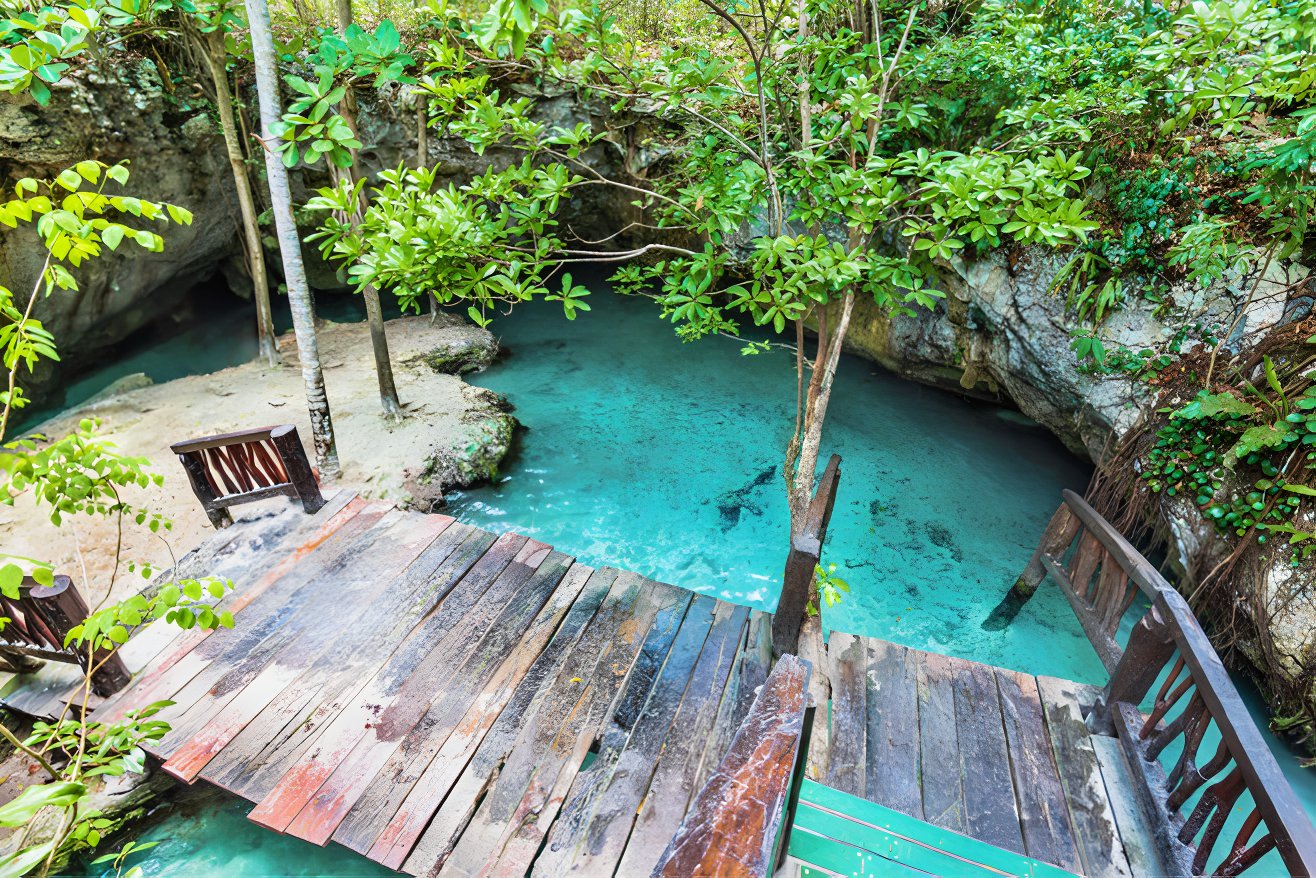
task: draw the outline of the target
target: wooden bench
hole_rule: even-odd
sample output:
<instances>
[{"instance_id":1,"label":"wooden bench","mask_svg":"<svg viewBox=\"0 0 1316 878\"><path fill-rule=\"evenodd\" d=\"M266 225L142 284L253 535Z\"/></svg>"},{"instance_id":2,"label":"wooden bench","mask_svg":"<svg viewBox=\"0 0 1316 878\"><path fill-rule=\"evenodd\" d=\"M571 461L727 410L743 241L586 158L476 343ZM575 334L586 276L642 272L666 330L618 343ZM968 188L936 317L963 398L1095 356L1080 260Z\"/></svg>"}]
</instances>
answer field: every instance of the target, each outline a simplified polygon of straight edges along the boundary
<instances>
[{"instance_id":1,"label":"wooden bench","mask_svg":"<svg viewBox=\"0 0 1316 878\"><path fill-rule=\"evenodd\" d=\"M68 576L56 575L51 586L42 586L30 577L24 579L17 599L0 596L0 607L8 620L0 630L0 664L17 674L39 669L41 660L77 664L92 671L92 686L97 695L107 696L123 688L129 681L131 675L118 655L102 649L90 655L87 650L65 645L67 634L88 617L88 606Z\"/></svg>"},{"instance_id":2,"label":"wooden bench","mask_svg":"<svg viewBox=\"0 0 1316 878\"><path fill-rule=\"evenodd\" d=\"M280 425L212 436L176 443L170 448L179 458L188 476L194 493L201 502L210 521L218 529L232 524L228 507L276 496L289 496L299 500L307 514L313 514L325 505L317 481L294 425Z\"/></svg>"}]
</instances>

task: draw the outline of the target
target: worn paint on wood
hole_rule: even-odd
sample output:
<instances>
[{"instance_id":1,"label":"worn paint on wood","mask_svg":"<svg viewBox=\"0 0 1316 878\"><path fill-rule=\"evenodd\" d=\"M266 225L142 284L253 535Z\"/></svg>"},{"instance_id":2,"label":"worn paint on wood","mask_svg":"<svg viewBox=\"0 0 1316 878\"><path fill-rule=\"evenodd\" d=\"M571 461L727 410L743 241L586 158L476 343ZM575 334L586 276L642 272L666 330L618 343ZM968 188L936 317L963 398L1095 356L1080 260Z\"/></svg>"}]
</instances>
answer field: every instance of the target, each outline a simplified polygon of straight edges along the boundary
<instances>
[{"instance_id":1,"label":"worn paint on wood","mask_svg":"<svg viewBox=\"0 0 1316 878\"><path fill-rule=\"evenodd\" d=\"M213 782L253 801L252 820L317 843L340 842L392 868L416 874L648 872L686 818L704 779L715 777L768 671L770 628L764 615L612 569L595 570L522 535L495 536L441 516L413 513L339 494L316 516L246 517L220 533L192 559L238 575L235 629L167 641L154 635L137 648L146 664L133 685L107 709L120 712L157 697L174 697L173 731L149 749L175 777ZM329 610L353 623L326 637L322 623Z\"/></svg>"}]
</instances>

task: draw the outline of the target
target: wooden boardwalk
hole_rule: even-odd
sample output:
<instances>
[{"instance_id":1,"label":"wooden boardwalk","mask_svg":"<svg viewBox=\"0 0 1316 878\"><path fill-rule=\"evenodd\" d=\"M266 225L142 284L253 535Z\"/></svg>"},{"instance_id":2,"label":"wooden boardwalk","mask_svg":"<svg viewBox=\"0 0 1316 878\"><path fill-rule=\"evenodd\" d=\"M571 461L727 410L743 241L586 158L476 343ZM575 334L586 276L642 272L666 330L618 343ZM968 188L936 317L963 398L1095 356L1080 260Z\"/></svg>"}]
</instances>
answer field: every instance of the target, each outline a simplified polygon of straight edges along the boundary
<instances>
[{"instance_id":1,"label":"wooden boardwalk","mask_svg":"<svg viewBox=\"0 0 1316 878\"><path fill-rule=\"evenodd\" d=\"M236 628L170 640L149 629L133 641L130 667L143 668L131 686L96 709L101 720L162 699L177 702L161 714L174 728L152 751L179 779L209 781L255 803L249 817L264 826L319 844L335 841L392 868L418 875L538 874L647 875L659 860L705 781L718 767L769 668L769 619L746 609L610 568L594 569L525 536L491 534L441 515L410 513L341 493L314 516L287 513L239 523L217 534L187 565L233 577L238 587L224 603L236 615Z\"/></svg>"},{"instance_id":2,"label":"wooden boardwalk","mask_svg":"<svg viewBox=\"0 0 1316 878\"><path fill-rule=\"evenodd\" d=\"M804 651L822 654L814 676L815 696L829 687L832 706L829 724L814 726L806 775L830 787L940 827L1071 872L1091 876L1165 875L1150 830L1134 797L1132 775L1114 738L1093 734L1083 720L1101 690L1057 678L1039 677L904 647L890 642L833 632L826 647Z\"/></svg>"}]
</instances>

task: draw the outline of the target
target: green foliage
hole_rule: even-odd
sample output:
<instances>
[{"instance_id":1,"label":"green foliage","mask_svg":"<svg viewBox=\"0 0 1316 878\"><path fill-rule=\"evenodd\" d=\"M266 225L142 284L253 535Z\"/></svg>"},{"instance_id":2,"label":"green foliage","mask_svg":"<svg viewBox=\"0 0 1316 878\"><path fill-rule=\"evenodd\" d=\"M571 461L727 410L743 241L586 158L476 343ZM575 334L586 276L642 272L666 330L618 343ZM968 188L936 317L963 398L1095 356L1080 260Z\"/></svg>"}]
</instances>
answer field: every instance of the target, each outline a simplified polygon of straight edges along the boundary
<instances>
[{"instance_id":1,"label":"green foliage","mask_svg":"<svg viewBox=\"0 0 1316 878\"><path fill-rule=\"evenodd\" d=\"M393 22L385 20L370 34L355 24L348 26L342 35L323 29L316 36L316 49L305 58L315 75L311 81L290 73L284 79L295 94L277 129L284 163L291 168L301 161L314 166L322 156L337 169L352 166L354 152L362 146L350 124L340 112L354 85L373 77L372 87L379 88L389 83L411 83L415 80L406 74L413 61L412 56L402 50L400 36Z\"/></svg>"},{"instance_id":2,"label":"green foliage","mask_svg":"<svg viewBox=\"0 0 1316 878\"><path fill-rule=\"evenodd\" d=\"M191 223L192 215L184 208L121 194L128 177L128 167L83 160L51 180L19 179L12 198L0 203L0 225L33 227L45 252L45 262L22 308L8 286L0 285L0 334L6 383L0 399L0 503L11 506L22 496L47 509L51 526L60 527L70 515L109 517L121 531L127 521L161 535L172 527L168 519L127 499L127 490L158 487L162 479L148 471L145 459L118 454L112 443L97 434L95 421L83 420L74 432L58 439L36 434L5 441L9 415L27 402L19 380L42 360L58 360L54 337L32 315L37 302L59 290L71 294L79 288L73 271L129 239L148 252L159 252L164 241L147 223ZM37 722L29 739L22 741L0 723L0 734L35 760L49 779L32 785L0 809L0 826L27 826L39 810L63 811L53 840L23 846L0 862L0 877L47 872L56 853L66 845L96 848L113 823L85 805L90 779L145 770L144 744L162 738L169 725L153 717L167 701L130 713L113 724L85 720L85 701L52 723ZM205 578L163 582L153 594L141 594L97 608L67 634L65 643L85 658L84 695L91 692L90 676L104 658L97 650L114 650L128 641L131 630L159 618L183 628L233 626L233 616L210 606L232 586L227 580ZM18 599L26 575L42 586L52 584L54 572L50 562L0 553L0 595ZM116 551L108 584L112 584L123 560ZM145 846L120 850L117 865L129 854ZM155 571L143 565L141 575L149 578Z\"/></svg>"}]
</instances>

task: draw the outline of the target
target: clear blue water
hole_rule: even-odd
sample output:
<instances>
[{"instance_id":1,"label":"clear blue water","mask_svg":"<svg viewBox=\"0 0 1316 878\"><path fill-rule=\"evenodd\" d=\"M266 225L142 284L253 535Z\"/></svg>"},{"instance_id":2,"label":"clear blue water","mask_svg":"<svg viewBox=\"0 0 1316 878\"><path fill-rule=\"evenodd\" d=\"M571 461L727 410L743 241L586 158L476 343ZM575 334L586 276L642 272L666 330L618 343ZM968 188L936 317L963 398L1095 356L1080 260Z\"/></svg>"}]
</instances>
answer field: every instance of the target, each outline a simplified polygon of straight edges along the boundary
<instances>
[{"instance_id":1,"label":"clear blue water","mask_svg":"<svg viewBox=\"0 0 1316 878\"><path fill-rule=\"evenodd\" d=\"M624 565L661 580L771 609L779 587L788 527L779 465L793 415L793 364L785 353L742 358L735 342L717 339L682 345L649 303L596 294L592 312L570 324L553 308L523 307L493 325L509 354L473 382L507 395L525 428L498 484L453 496L450 511L484 528L525 532L591 562ZM1105 677L1059 591L1043 588L1007 630L987 633L979 626L1025 563L1064 486L1082 488L1088 473L1053 437L1010 411L900 381L862 360L847 357L839 375L823 448L843 455L843 475L825 555L854 590L824 617L827 626L1031 672L1096 682ZM146 824L143 839L163 842L139 859L148 876L372 876L393 874L336 845L321 850L247 822L243 802L189 792ZM70 387L66 405L86 398L120 375L144 370L158 381L241 362L254 354L248 308L236 305L193 330L158 339ZM1266 736L1310 813L1316 813L1316 774L1301 769L1284 740ZM321 311L339 320L361 314L358 302L340 297L323 301ZM1243 687L1260 725L1266 722L1262 700ZM83 864L74 874L101 877L114 873Z\"/></svg>"},{"instance_id":2,"label":"clear blue water","mask_svg":"<svg viewBox=\"0 0 1316 878\"><path fill-rule=\"evenodd\" d=\"M554 306L525 306L492 327L511 354L472 381L509 397L526 431L500 483L452 498L451 512L489 529L517 529L592 563L612 563L670 583L770 610L775 606L789 539L781 466L794 415L794 361L787 351L744 357L737 342L718 338L683 344L649 301L593 295L593 312L569 323ZM1042 592L1004 632L984 632L980 626L1027 561L1064 488L1083 488L1089 473L1047 432L1004 410L903 381L862 360L846 356L838 374L822 448L842 455L843 473L824 557L853 588L839 606L825 610L826 626L1022 670L1082 680L1099 680L1100 666L1061 594Z\"/></svg>"}]
</instances>

